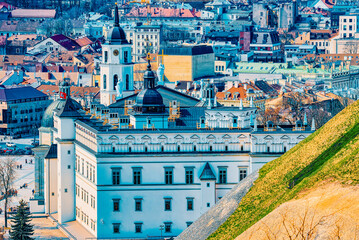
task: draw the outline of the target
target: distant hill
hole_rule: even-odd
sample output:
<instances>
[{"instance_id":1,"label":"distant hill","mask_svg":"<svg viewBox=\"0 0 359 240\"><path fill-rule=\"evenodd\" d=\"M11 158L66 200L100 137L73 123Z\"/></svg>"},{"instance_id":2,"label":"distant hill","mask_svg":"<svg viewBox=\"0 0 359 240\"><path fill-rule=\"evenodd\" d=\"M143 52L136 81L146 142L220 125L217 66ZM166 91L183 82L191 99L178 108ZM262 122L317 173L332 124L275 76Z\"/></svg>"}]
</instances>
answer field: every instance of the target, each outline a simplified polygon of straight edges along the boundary
<instances>
[{"instance_id":1,"label":"distant hill","mask_svg":"<svg viewBox=\"0 0 359 240\"><path fill-rule=\"evenodd\" d=\"M289 227L308 213L306 223L316 221L321 224L321 218L317 219L316 213L324 214L324 209L337 209L325 217L331 216L342 210L347 211L349 209L338 209L338 205L358 198L340 198L341 193L353 192L353 196L359 196L359 140L359 100L343 110L317 131L279 158L270 162L260 169L258 178L251 189L241 200L237 209L208 239L215 240L223 239L227 240L235 238L253 226L261 230L266 229L270 232L275 228L273 219L283 218L283 207L288 206L293 209L296 202L307 198L310 203L305 207L300 207L300 213L292 210L288 210L288 218L296 218L291 223L284 224L280 221L276 224ZM246 237L241 237L237 239L290 239L265 236L253 237L254 231L247 233ZM340 224L346 219L342 219L338 222L327 223L330 225ZM359 212L357 205L354 200L353 205L356 209L350 210ZM312 210L321 205L321 212ZM325 196L325 189L333 195ZM353 220L355 225L359 223L359 218ZM323 197L319 197L317 192L322 192ZM339 239L349 239L347 238L335 238ZM263 218L262 222L258 222Z\"/></svg>"}]
</instances>

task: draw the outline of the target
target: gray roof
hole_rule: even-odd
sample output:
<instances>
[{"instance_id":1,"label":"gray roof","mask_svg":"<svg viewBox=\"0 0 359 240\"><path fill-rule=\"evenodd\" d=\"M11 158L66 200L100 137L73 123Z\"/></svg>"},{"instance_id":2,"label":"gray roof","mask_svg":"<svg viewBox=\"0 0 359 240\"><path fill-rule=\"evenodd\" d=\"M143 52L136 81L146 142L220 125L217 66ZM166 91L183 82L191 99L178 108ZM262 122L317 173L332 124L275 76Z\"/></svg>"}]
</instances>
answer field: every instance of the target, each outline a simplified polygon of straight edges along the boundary
<instances>
[{"instance_id":1,"label":"gray roof","mask_svg":"<svg viewBox=\"0 0 359 240\"><path fill-rule=\"evenodd\" d=\"M46 153L44 158L46 159L50 159L57 158L57 144L52 144L49 149L47 153Z\"/></svg>"},{"instance_id":2,"label":"gray roof","mask_svg":"<svg viewBox=\"0 0 359 240\"><path fill-rule=\"evenodd\" d=\"M10 87L0 86L0 101L6 102L9 101L19 100L33 98L43 97L47 97L47 95L34 88L30 86L22 87Z\"/></svg>"},{"instance_id":3,"label":"gray roof","mask_svg":"<svg viewBox=\"0 0 359 240\"><path fill-rule=\"evenodd\" d=\"M58 99L50 104L45 111L43 117L42 116L41 126L44 127L52 127L54 126L53 119L53 112L62 109L65 105L66 101L63 99ZM78 102L77 102L74 100L70 98L73 102L73 104L77 106L80 110L81 106Z\"/></svg>"},{"instance_id":4,"label":"gray roof","mask_svg":"<svg viewBox=\"0 0 359 240\"><path fill-rule=\"evenodd\" d=\"M216 180L216 176L215 176L211 167L209 163L207 162L206 162L205 166L201 174L200 175L200 180Z\"/></svg>"},{"instance_id":5,"label":"gray roof","mask_svg":"<svg viewBox=\"0 0 359 240\"><path fill-rule=\"evenodd\" d=\"M76 104L77 102L73 100L71 98L67 98L65 101L64 106L58 110L57 111L57 115L60 117L79 117L82 115L77 111L82 108L82 107L77 104Z\"/></svg>"},{"instance_id":6,"label":"gray roof","mask_svg":"<svg viewBox=\"0 0 359 240\"><path fill-rule=\"evenodd\" d=\"M212 48L211 46L203 45L200 45L196 46L183 46L169 47L161 49L159 52L162 52L163 49L165 55L184 55L188 56L193 55L200 55L205 54L214 53Z\"/></svg>"}]
</instances>

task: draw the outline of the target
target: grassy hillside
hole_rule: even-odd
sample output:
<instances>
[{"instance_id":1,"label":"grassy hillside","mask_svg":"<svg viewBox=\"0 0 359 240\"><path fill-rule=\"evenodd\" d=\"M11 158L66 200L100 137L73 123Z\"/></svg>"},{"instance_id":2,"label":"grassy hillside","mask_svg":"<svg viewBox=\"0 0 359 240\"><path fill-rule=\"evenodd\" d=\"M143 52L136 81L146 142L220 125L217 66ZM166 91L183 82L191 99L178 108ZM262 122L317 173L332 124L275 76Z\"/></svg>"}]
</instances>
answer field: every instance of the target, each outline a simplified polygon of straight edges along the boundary
<instances>
[{"instance_id":1,"label":"grassy hillside","mask_svg":"<svg viewBox=\"0 0 359 240\"><path fill-rule=\"evenodd\" d=\"M265 165L260 171L260 175L254 185L248 193L242 200L234 214L214 233L208 238L213 240L224 239L233 239L250 227L262 218L275 209L281 204L295 198L303 190L309 189L324 180L339 181L345 184L359 184L359 101L357 101L338 114L325 125L289 151L279 158Z\"/></svg>"}]
</instances>

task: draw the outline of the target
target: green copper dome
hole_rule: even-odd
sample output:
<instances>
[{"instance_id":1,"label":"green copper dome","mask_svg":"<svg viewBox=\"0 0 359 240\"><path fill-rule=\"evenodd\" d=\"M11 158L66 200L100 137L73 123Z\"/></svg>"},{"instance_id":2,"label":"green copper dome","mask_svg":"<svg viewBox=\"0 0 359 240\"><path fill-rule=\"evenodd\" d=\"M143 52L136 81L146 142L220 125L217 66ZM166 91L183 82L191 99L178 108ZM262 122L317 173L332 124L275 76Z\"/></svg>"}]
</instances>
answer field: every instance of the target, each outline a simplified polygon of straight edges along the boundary
<instances>
[{"instance_id":1,"label":"green copper dome","mask_svg":"<svg viewBox=\"0 0 359 240\"><path fill-rule=\"evenodd\" d=\"M50 128L54 126L53 120L53 114L54 110L58 110L62 109L65 105L66 101L66 99L58 99L50 104L45 111L43 117L42 116L41 126L44 127L50 127ZM80 104L76 101L72 99L71 100L72 102L77 109L81 109L82 108Z\"/></svg>"}]
</instances>

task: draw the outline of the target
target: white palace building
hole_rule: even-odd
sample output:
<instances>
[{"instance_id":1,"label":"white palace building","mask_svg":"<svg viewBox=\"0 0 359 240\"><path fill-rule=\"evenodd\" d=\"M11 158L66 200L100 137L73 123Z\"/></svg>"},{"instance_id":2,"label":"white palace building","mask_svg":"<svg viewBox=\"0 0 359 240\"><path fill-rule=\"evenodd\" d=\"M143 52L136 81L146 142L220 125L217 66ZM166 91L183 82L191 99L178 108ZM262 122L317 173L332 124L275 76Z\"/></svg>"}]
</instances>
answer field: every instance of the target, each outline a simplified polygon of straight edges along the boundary
<instances>
[{"instance_id":1,"label":"white palace building","mask_svg":"<svg viewBox=\"0 0 359 240\"><path fill-rule=\"evenodd\" d=\"M213 85L209 83L202 89L202 98L198 100L163 86L156 86L156 77L149 64L144 76L144 88L138 93L133 93L133 66L131 62L131 47L118 23L117 9L115 12L115 23L103 48L103 56L101 68L101 104L93 104L89 110L82 110L79 104L71 99L69 83L65 80L59 85L62 98L52 103L45 112L40 130L40 145L36 150L35 198L31 200L31 211L56 215L60 224L73 221L77 221L92 234L96 239L146 238L150 236L161 236L160 225L164 236L177 236L188 226L211 207L248 174L283 154L309 135L315 130L315 126L298 121L295 126L276 126L269 122L264 126L257 126L256 119L257 109L252 105L248 107L223 107L216 102Z\"/></svg>"}]
</instances>

